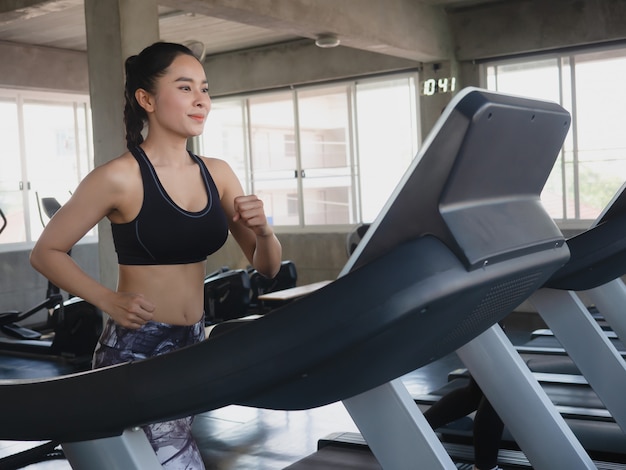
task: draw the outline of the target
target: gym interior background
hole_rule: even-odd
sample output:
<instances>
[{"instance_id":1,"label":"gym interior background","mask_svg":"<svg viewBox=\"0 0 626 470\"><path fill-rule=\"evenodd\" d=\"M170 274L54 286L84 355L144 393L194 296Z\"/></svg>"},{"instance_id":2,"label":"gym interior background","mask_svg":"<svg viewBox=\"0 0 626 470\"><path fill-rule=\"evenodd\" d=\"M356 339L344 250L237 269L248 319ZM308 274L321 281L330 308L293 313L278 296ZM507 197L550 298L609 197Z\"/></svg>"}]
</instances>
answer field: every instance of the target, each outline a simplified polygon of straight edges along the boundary
<instances>
[{"instance_id":1,"label":"gym interior background","mask_svg":"<svg viewBox=\"0 0 626 470\"><path fill-rule=\"evenodd\" d=\"M63 201L88 170L124 151L122 119L123 59L158 39L190 43L203 56L214 108L204 136L191 143L199 153L225 157L238 172L246 188L266 199L286 258L296 263L299 285L336 277L347 260L346 237L358 224L371 221L453 95L461 87L478 86L561 102L573 115L573 126L543 198L566 237L588 228L626 177L626 142L622 130L622 111L626 106L626 2L614 0L385 0L335 0L331 1L283 0L248 2L225 0L18 0L0 3L0 132L4 146L0 160L0 206L10 222L0 239L0 309L25 309L41 300L47 282L28 264L28 253L46 220L39 220L38 198L53 195ZM72 250L72 255L85 270L111 285L115 283L115 263L107 223ZM245 267L245 262L230 242L208 261L208 272L222 266Z\"/></svg>"}]
</instances>

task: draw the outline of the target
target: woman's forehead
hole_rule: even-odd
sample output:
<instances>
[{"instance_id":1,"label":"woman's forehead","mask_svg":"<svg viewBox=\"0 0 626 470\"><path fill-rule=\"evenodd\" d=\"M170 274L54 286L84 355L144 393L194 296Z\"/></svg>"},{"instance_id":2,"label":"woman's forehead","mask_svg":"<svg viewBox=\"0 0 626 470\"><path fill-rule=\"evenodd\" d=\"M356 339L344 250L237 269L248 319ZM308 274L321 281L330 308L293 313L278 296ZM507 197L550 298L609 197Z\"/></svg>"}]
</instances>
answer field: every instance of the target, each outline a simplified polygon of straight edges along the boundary
<instances>
[{"instance_id":1,"label":"woman's forehead","mask_svg":"<svg viewBox=\"0 0 626 470\"><path fill-rule=\"evenodd\" d=\"M165 72L164 77L166 76L171 79L177 80L182 77L201 82L206 81L206 75L201 63L194 57L186 54L179 54L172 62Z\"/></svg>"}]
</instances>

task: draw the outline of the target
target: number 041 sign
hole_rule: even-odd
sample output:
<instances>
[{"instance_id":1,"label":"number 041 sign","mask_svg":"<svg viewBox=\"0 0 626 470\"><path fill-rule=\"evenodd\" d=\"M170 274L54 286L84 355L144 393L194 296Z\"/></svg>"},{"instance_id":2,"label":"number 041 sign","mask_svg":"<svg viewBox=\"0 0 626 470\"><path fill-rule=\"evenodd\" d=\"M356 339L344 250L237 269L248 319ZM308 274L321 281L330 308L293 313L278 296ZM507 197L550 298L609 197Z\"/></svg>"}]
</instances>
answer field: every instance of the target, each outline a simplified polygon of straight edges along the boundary
<instances>
[{"instance_id":1,"label":"number 041 sign","mask_svg":"<svg viewBox=\"0 0 626 470\"><path fill-rule=\"evenodd\" d=\"M456 77L445 77L436 79L434 78L428 79L421 82L420 90L420 94L424 96L431 96L437 93L450 93L455 91L456 87Z\"/></svg>"}]
</instances>

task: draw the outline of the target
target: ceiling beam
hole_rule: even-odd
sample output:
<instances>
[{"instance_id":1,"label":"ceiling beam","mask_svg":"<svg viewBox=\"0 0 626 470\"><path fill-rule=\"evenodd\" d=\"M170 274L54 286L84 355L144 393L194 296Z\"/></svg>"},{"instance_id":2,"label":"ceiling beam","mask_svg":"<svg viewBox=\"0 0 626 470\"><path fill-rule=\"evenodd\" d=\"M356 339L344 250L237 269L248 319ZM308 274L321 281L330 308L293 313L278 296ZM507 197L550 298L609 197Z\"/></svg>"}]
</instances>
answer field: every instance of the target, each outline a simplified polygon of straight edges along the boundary
<instances>
[{"instance_id":1,"label":"ceiling beam","mask_svg":"<svg viewBox=\"0 0 626 470\"><path fill-rule=\"evenodd\" d=\"M622 41L626 40L626 2L613 0L551 0L546 2L532 1L502 2L449 11L449 18L456 40L456 55L458 60L474 60L548 51L600 43Z\"/></svg>"},{"instance_id":2,"label":"ceiling beam","mask_svg":"<svg viewBox=\"0 0 626 470\"><path fill-rule=\"evenodd\" d=\"M84 0L3 0L0 3L0 24L3 24L15 21L27 19L51 13L52 12L61 11L67 8L82 4Z\"/></svg>"},{"instance_id":3,"label":"ceiling beam","mask_svg":"<svg viewBox=\"0 0 626 470\"><path fill-rule=\"evenodd\" d=\"M207 74L211 96L229 95L246 92L290 87L318 82L409 70L417 71L421 63L405 59L341 46L330 49L321 49L315 46L312 41L302 40L266 47L209 56L204 63Z\"/></svg>"},{"instance_id":4,"label":"ceiling beam","mask_svg":"<svg viewBox=\"0 0 626 470\"><path fill-rule=\"evenodd\" d=\"M339 38L342 46L369 51L422 62L440 61L450 59L452 52L451 39L444 7L429 5L413 0L358 0L260 0L252 1L246 0L160 0L160 4L185 11L242 23L314 40L319 34L332 33Z\"/></svg>"}]
</instances>

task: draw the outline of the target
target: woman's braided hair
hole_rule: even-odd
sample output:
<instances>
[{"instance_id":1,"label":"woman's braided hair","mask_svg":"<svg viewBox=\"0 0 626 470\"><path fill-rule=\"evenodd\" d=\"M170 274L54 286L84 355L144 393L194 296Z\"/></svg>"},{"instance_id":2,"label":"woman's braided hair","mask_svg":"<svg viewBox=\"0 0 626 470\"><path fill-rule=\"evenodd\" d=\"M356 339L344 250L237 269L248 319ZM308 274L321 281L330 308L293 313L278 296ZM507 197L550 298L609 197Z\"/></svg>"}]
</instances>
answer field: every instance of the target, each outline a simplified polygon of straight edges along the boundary
<instances>
[{"instance_id":1,"label":"woman's braided hair","mask_svg":"<svg viewBox=\"0 0 626 470\"><path fill-rule=\"evenodd\" d=\"M147 47L138 54L128 57L125 63L126 80L125 85L125 97L124 120L126 132L126 141L128 150L134 148L143 142L142 132L147 119L147 114L137 101L135 95L136 90L142 89L151 94L155 93L155 84L157 79L164 74L176 57L182 54L190 55L195 57L192 51L184 45L165 42L157 42Z\"/></svg>"}]
</instances>

